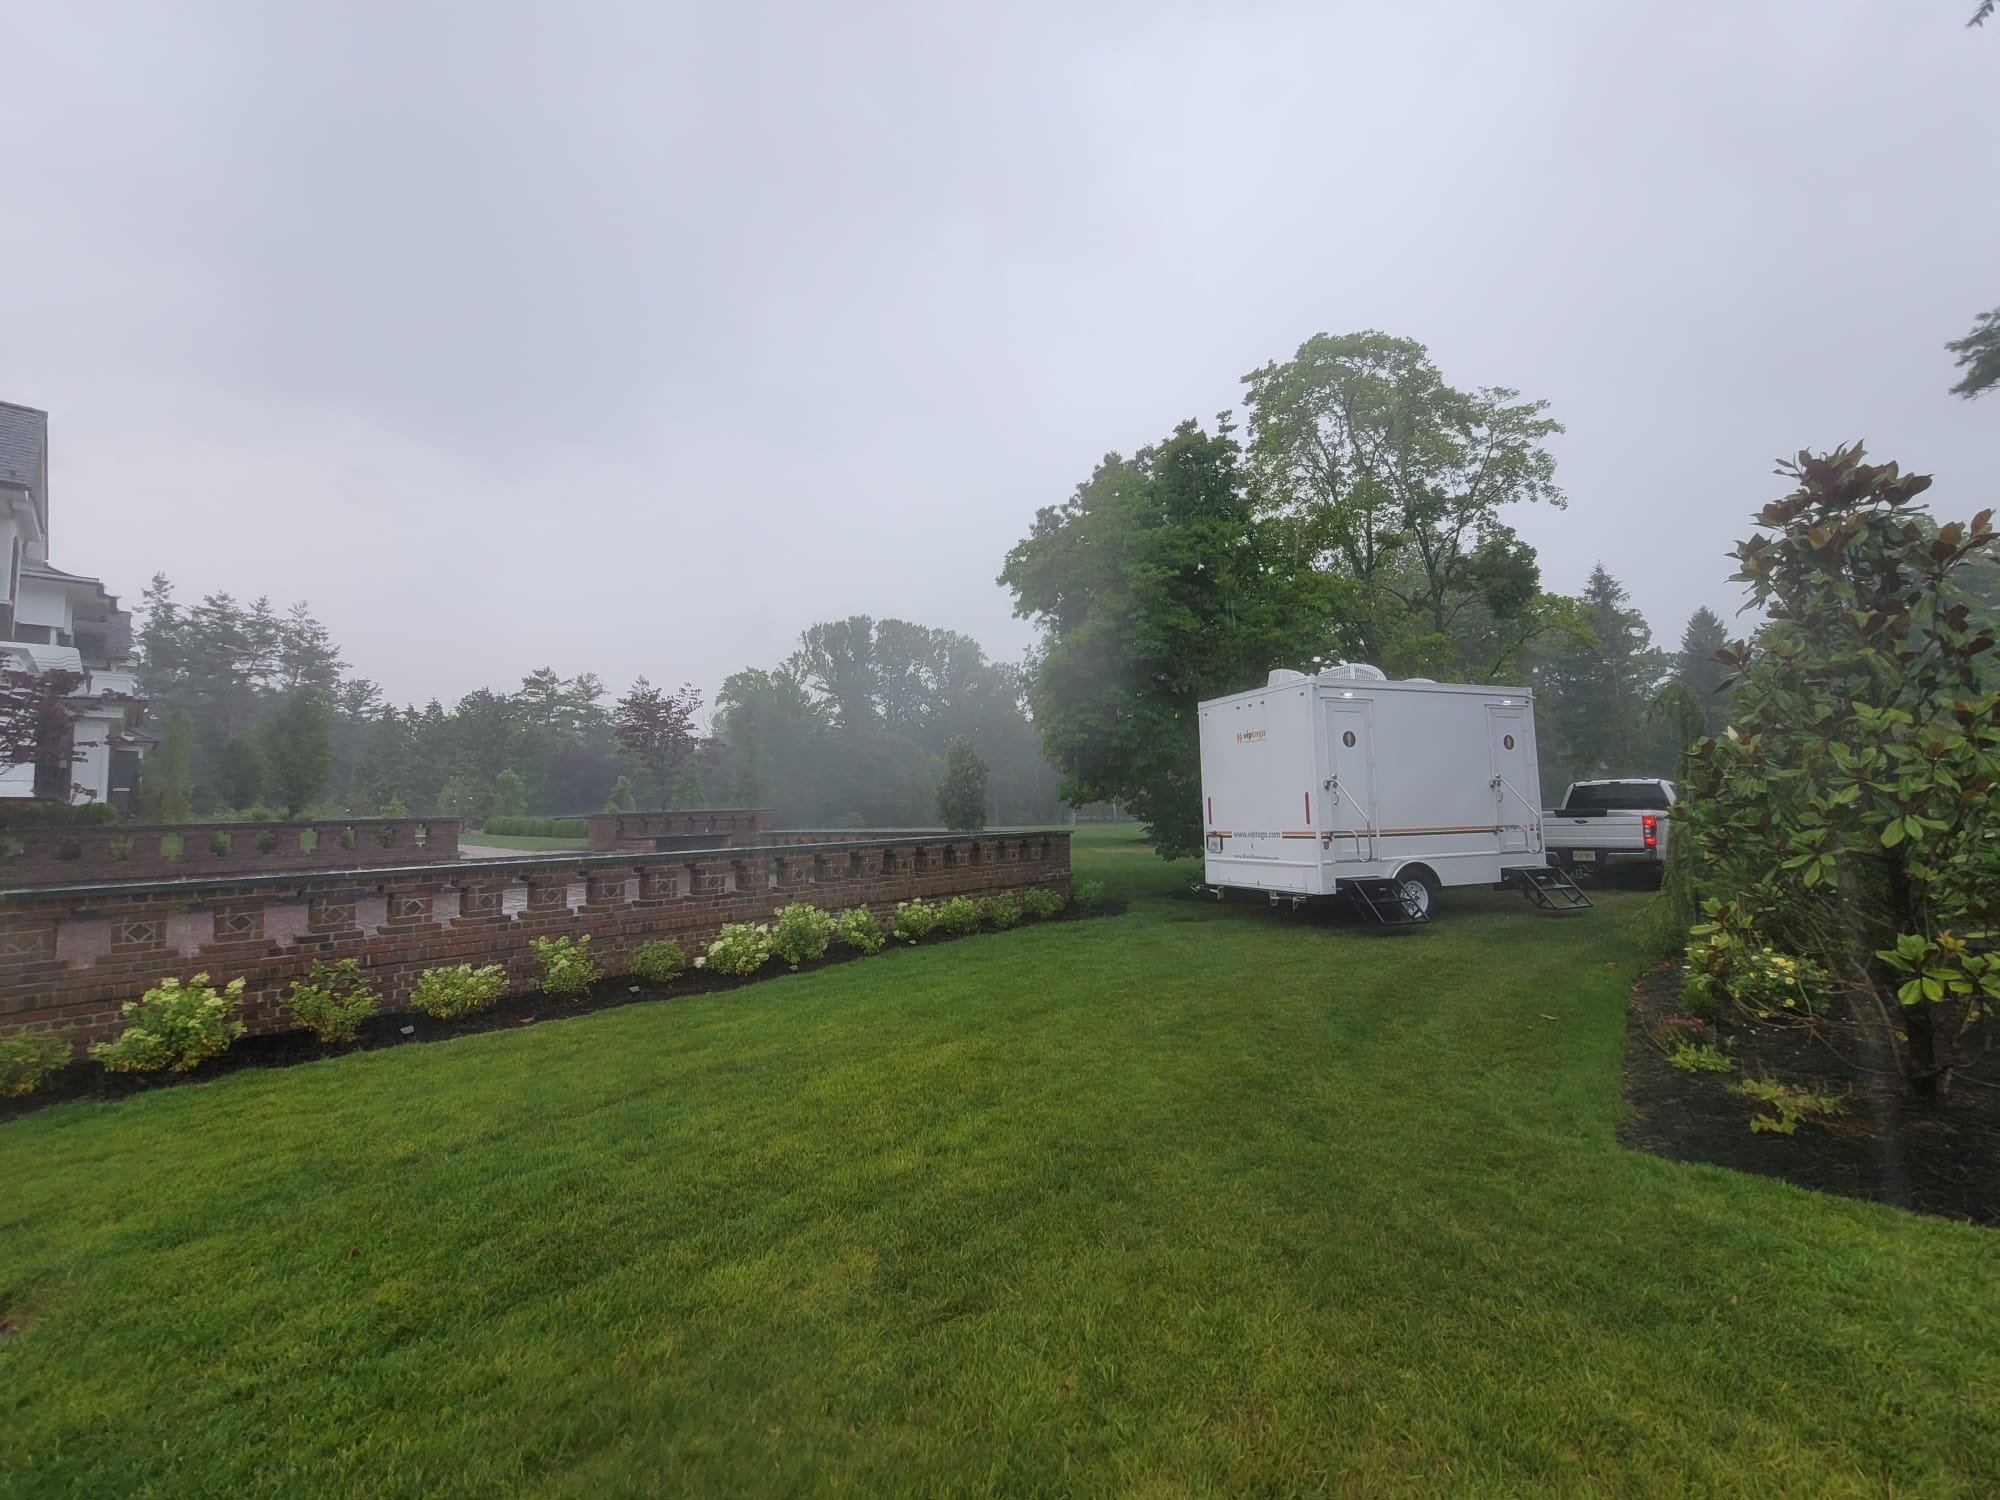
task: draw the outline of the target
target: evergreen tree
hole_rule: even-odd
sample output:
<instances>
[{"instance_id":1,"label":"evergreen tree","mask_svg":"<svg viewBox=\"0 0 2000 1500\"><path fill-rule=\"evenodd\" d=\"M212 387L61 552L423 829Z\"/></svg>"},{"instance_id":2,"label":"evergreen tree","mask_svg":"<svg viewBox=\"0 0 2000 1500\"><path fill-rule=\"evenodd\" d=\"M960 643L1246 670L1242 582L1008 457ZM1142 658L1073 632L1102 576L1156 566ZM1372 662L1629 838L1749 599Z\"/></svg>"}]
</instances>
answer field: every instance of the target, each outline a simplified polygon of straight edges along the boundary
<instances>
[{"instance_id":1,"label":"evergreen tree","mask_svg":"<svg viewBox=\"0 0 2000 1500\"><path fill-rule=\"evenodd\" d=\"M1725 669L1715 656L1729 645L1728 629L1715 613L1704 606L1695 611L1686 624L1673 672L1674 679L1685 687L1702 709L1706 735L1720 734L1727 722L1723 688Z\"/></svg>"},{"instance_id":2,"label":"evergreen tree","mask_svg":"<svg viewBox=\"0 0 2000 1500\"><path fill-rule=\"evenodd\" d=\"M410 768L410 733L403 715L393 707L383 707L376 715L367 747L354 771L352 801L357 812L387 814L385 810L391 802L402 802L407 794Z\"/></svg>"},{"instance_id":3,"label":"evergreen tree","mask_svg":"<svg viewBox=\"0 0 2000 1500\"><path fill-rule=\"evenodd\" d=\"M262 747L254 737L240 736L225 745L218 770L218 783L223 801L228 807L239 810L256 806L262 798L269 773L267 758Z\"/></svg>"},{"instance_id":4,"label":"evergreen tree","mask_svg":"<svg viewBox=\"0 0 2000 1500\"><path fill-rule=\"evenodd\" d=\"M304 601L293 603L285 619L274 623L274 653L277 690L288 695L303 686L312 686L331 696L337 692L344 663L325 626L313 617Z\"/></svg>"},{"instance_id":5,"label":"evergreen tree","mask_svg":"<svg viewBox=\"0 0 2000 1500\"><path fill-rule=\"evenodd\" d=\"M325 695L310 685L295 692L265 730L265 747L270 769L270 790L289 817L297 817L324 789L332 767L332 711Z\"/></svg>"},{"instance_id":6,"label":"evergreen tree","mask_svg":"<svg viewBox=\"0 0 2000 1500\"><path fill-rule=\"evenodd\" d=\"M1552 802L1570 780L1671 773L1673 754L1664 734L1653 731L1646 718L1667 666L1664 655L1652 647L1649 629L1642 615L1628 606L1626 590L1599 563L1577 603L1576 628L1545 654L1533 673L1538 702L1537 725L1543 764L1544 798Z\"/></svg>"},{"instance_id":7,"label":"evergreen tree","mask_svg":"<svg viewBox=\"0 0 2000 1500\"><path fill-rule=\"evenodd\" d=\"M168 824L186 822L192 817L191 761L194 739L193 721L186 709L174 709L167 714L163 738L142 764L142 778L137 798L139 815L144 821Z\"/></svg>"},{"instance_id":8,"label":"evergreen tree","mask_svg":"<svg viewBox=\"0 0 2000 1500\"><path fill-rule=\"evenodd\" d=\"M628 776L621 774L616 779L603 809L606 813L625 813L637 811L637 796Z\"/></svg>"},{"instance_id":9,"label":"evergreen tree","mask_svg":"<svg viewBox=\"0 0 2000 1500\"><path fill-rule=\"evenodd\" d=\"M989 768L966 739L960 738L952 742L947 751L945 769L937 790L937 815L943 826L951 831L977 831L986 827Z\"/></svg>"}]
</instances>

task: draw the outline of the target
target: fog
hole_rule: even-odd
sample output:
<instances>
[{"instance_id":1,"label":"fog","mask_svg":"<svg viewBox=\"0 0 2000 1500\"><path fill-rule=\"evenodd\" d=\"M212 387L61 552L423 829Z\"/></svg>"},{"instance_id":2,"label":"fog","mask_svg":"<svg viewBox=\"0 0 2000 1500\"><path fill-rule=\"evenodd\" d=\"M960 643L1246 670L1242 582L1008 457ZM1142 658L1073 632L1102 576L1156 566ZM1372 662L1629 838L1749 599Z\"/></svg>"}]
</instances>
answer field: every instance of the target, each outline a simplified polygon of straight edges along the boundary
<instances>
[{"instance_id":1,"label":"fog","mask_svg":"<svg viewBox=\"0 0 2000 1500\"><path fill-rule=\"evenodd\" d=\"M2000 398L1960 401L1944 344L2000 298L1993 120L2000 28L1965 29L1972 0L1610 6L1595 3L1012 6L978 14L947 7L72 4L9 16L0 397L51 411L53 559L135 600L147 579L311 602L355 667L404 701L511 683L533 665L714 687L736 667L777 661L810 622L864 612L964 631L1009 658L1031 639L994 574L1039 507L1060 501L1098 459L1240 402L1240 376L1317 332L1378 328L1422 340L1455 385L1506 385L1551 402L1566 511L1515 514L1551 589L1573 593L1602 559L1669 642L1696 605L1735 609L1724 552L1779 481L1774 458L1851 439L1937 477L1936 509L1962 515L2000 497Z\"/></svg>"}]
</instances>

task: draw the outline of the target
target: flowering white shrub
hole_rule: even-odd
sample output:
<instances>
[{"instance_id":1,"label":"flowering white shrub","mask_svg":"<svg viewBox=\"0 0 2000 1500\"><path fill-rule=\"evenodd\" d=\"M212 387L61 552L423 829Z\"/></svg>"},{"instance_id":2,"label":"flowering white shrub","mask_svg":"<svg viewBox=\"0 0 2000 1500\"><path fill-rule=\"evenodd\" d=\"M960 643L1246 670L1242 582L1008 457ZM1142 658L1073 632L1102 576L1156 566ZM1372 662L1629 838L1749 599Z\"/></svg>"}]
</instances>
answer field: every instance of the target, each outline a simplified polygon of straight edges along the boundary
<instances>
[{"instance_id":1,"label":"flowering white shrub","mask_svg":"<svg viewBox=\"0 0 2000 1500\"><path fill-rule=\"evenodd\" d=\"M451 1019L475 1013L491 1006L506 990L505 970L497 963L476 968L468 963L425 971L419 978L411 995L411 1005L418 1010L441 1019Z\"/></svg>"},{"instance_id":2,"label":"flowering white shrub","mask_svg":"<svg viewBox=\"0 0 2000 1500\"><path fill-rule=\"evenodd\" d=\"M770 941L771 953L791 966L823 957L833 930L833 919L824 911L808 903L796 902L781 908L775 915Z\"/></svg>"},{"instance_id":3,"label":"flowering white shrub","mask_svg":"<svg viewBox=\"0 0 2000 1500\"><path fill-rule=\"evenodd\" d=\"M126 1002L120 1009L129 1024L117 1038L91 1046L89 1054L111 1071L189 1071L206 1058L222 1053L246 1028L237 1015L245 985L243 978L232 979L220 992L210 985L208 973L200 973L183 984L178 978L164 978L139 1000Z\"/></svg>"},{"instance_id":4,"label":"flowering white shrub","mask_svg":"<svg viewBox=\"0 0 2000 1500\"><path fill-rule=\"evenodd\" d=\"M705 956L708 967L719 973L735 976L747 976L763 966L771 956L771 930L768 924L726 924L709 947Z\"/></svg>"},{"instance_id":5,"label":"flowering white shrub","mask_svg":"<svg viewBox=\"0 0 2000 1500\"><path fill-rule=\"evenodd\" d=\"M876 953L884 946L886 939L872 912L867 907L856 907L841 914L833 921L832 940L865 955Z\"/></svg>"}]
</instances>

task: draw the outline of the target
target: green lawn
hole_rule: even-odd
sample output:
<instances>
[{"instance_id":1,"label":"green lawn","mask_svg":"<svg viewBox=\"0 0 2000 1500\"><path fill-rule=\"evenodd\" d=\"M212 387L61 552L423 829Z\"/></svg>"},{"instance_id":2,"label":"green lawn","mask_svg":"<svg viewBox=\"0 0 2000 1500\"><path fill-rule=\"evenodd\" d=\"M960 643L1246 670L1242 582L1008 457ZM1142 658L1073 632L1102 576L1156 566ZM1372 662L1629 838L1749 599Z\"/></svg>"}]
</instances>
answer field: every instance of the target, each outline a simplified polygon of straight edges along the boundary
<instances>
[{"instance_id":1,"label":"green lawn","mask_svg":"<svg viewBox=\"0 0 2000 1500\"><path fill-rule=\"evenodd\" d=\"M461 845L520 851L581 851L588 847L588 839L579 837L573 838L505 835L488 834L482 831L472 831L461 834Z\"/></svg>"},{"instance_id":2,"label":"green lawn","mask_svg":"<svg viewBox=\"0 0 2000 1500\"><path fill-rule=\"evenodd\" d=\"M2000 1491L2000 1239L1988 1232L1620 1151L1613 1139L1636 894L1570 920L1534 916L1515 896L1458 894L1435 929L1393 936L1176 895L1193 872L1164 868L1113 830L1080 837L1077 865L1132 903L1126 915L910 950L737 992L43 1112L0 1127L0 1309L18 1331L0 1345L0 1493L37 1494L1275 1494L1279 1493L1988 1494Z\"/></svg>"}]
</instances>

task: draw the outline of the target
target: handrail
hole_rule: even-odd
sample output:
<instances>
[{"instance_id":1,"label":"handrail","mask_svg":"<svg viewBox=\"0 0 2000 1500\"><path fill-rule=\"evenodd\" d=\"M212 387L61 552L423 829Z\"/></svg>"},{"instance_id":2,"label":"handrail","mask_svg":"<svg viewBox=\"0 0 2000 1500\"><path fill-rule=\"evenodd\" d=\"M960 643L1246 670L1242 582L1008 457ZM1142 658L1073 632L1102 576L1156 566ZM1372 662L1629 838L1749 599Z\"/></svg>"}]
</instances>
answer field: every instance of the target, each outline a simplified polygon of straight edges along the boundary
<instances>
[{"instance_id":1,"label":"handrail","mask_svg":"<svg viewBox=\"0 0 2000 1500\"><path fill-rule=\"evenodd\" d=\"M1347 835L1354 839L1357 851L1353 862L1374 862L1378 856L1375 845L1376 833L1372 826L1373 820L1367 809L1343 790L1337 774L1324 782L1325 789L1333 793L1337 803L1343 796L1360 816L1363 825L1361 829L1349 831ZM1365 856L1359 853L1361 841L1364 834L1368 841L1368 851ZM1340 836L1335 830L1327 830L1331 838ZM1335 862L1340 862L1339 855L1335 852Z\"/></svg>"},{"instance_id":2,"label":"handrail","mask_svg":"<svg viewBox=\"0 0 2000 1500\"><path fill-rule=\"evenodd\" d=\"M1540 819L1541 810L1538 803L1532 802L1524 796L1501 774L1495 774L1489 784L1497 791L1504 790L1511 793L1528 808L1533 817L1531 822L1522 826L1531 836L1531 847L1528 852L1545 852ZM1504 795L1500 800L1504 805Z\"/></svg>"}]
</instances>

